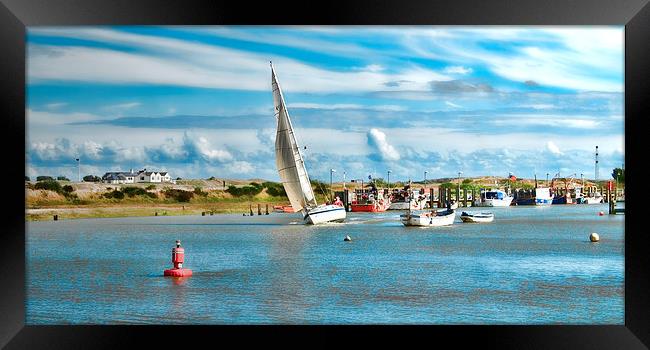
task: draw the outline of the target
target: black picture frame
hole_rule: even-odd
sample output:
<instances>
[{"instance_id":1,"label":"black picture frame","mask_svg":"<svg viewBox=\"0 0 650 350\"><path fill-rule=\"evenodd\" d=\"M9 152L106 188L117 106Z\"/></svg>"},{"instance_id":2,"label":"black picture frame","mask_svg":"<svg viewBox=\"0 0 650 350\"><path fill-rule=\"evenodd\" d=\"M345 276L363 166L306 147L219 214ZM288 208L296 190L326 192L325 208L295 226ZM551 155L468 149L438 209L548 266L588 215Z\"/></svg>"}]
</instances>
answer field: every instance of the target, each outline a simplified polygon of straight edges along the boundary
<instances>
[{"instance_id":1,"label":"black picture frame","mask_svg":"<svg viewBox=\"0 0 650 350\"><path fill-rule=\"evenodd\" d=\"M158 339L170 342L202 338L215 345L225 344L225 339L237 340L242 344L266 338L277 339L284 336L313 335L318 337L320 345L345 343L363 331L362 341L409 340L416 337L430 345L446 343L456 347L470 343L499 348L643 349L650 346L649 260L650 246L640 215L643 183L642 179L645 121L650 114L650 7L647 0L608 1L570 0L548 2L536 0L448 1L331 1L314 3L240 2L145 0L82 1L66 0L0 0L0 111L4 125L2 141L5 161L7 206L3 212L3 257L0 267L2 282L0 345L10 348L103 348L132 345ZM25 326L25 195L18 172L24 171L25 151L21 138L25 133L25 26L60 25L113 25L239 24L424 25L625 25L625 162L627 166L625 238L625 324L608 326L577 325L527 326L444 326L410 327L359 326L343 327L207 326Z\"/></svg>"}]
</instances>

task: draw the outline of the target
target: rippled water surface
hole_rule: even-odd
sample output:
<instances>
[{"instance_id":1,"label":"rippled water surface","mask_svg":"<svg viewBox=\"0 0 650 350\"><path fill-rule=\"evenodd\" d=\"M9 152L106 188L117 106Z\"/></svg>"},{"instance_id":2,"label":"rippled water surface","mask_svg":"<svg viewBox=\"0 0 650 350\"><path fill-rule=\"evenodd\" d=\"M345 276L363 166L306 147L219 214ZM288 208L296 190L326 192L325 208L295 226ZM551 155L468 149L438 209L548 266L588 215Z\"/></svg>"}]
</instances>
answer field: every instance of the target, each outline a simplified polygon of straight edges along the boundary
<instances>
[{"instance_id":1,"label":"rippled water surface","mask_svg":"<svg viewBox=\"0 0 650 350\"><path fill-rule=\"evenodd\" d=\"M27 223L27 287L26 324L144 324L355 323L507 324L624 324L624 215L597 215L606 205L557 205L549 207L469 208L465 211L493 211L496 221L488 224L463 224L458 217L454 226L431 228L405 228L399 222L399 212L371 213L348 213L347 223L307 227L299 223L299 214L275 214L251 217L236 215L92 219ZM186 266L194 271L193 277L183 279L162 277L163 270L171 266L170 251L176 239L181 239L186 252ZM599 243L589 243L589 232L598 232L601 238ZM343 242L344 235L351 235L353 242Z\"/></svg>"}]
</instances>

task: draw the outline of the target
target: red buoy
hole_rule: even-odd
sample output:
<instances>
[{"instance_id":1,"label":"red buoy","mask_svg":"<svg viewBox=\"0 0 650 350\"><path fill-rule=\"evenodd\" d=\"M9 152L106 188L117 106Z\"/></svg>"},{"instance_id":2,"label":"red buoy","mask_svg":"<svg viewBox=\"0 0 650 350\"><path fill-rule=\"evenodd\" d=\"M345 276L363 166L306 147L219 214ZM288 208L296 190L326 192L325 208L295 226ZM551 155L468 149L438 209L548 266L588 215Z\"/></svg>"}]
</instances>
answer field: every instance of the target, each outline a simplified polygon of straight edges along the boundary
<instances>
[{"instance_id":1,"label":"red buoy","mask_svg":"<svg viewBox=\"0 0 650 350\"><path fill-rule=\"evenodd\" d=\"M600 216L604 216L604 212L602 211L601 211L597 214Z\"/></svg>"},{"instance_id":2,"label":"red buoy","mask_svg":"<svg viewBox=\"0 0 650 350\"><path fill-rule=\"evenodd\" d=\"M184 262L184 250L181 246L180 240L176 240L176 247L172 248L172 262L174 266L172 269L168 269L164 270L164 276L181 277L188 277L192 275L192 270L184 268L182 266Z\"/></svg>"}]
</instances>

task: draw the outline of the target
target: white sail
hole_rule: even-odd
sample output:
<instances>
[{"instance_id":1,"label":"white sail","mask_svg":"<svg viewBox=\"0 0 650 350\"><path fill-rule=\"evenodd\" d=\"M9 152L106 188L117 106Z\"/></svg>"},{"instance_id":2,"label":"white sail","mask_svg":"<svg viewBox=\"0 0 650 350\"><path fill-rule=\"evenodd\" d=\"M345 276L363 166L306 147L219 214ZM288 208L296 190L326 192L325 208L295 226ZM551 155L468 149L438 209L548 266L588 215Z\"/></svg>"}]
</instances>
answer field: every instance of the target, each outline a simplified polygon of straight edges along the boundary
<instances>
[{"instance_id":1,"label":"white sail","mask_svg":"<svg viewBox=\"0 0 650 350\"><path fill-rule=\"evenodd\" d=\"M272 78L272 87L274 102L274 110L277 121L277 129L275 145L276 160L276 164L280 177L282 183L294 210L299 211L303 209L307 210L316 207L317 204L304 163L297 144L292 125L285 103L279 83L272 65L271 64Z\"/></svg>"}]
</instances>

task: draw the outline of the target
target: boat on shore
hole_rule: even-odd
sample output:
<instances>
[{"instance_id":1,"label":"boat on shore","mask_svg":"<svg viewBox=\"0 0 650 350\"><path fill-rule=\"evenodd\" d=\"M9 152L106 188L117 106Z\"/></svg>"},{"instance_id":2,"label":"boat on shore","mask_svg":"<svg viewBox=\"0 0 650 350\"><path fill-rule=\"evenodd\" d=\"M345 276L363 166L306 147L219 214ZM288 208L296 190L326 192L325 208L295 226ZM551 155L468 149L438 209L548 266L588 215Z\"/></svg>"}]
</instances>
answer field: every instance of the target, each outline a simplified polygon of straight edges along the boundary
<instances>
[{"instance_id":1,"label":"boat on shore","mask_svg":"<svg viewBox=\"0 0 650 350\"><path fill-rule=\"evenodd\" d=\"M456 217L454 209L446 209L442 210L425 212L413 212L409 211L408 213L400 215L400 221L405 226L443 226L452 225Z\"/></svg>"},{"instance_id":2,"label":"boat on shore","mask_svg":"<svg viewBox=\"0 0 650 350\"><path fill-rule=\"evenodd\" d=\"M460 216L460 217L463 222L476 223L485 223L492 222L494 219L494 215L493 213L483 212L472 214L466 212L462 212Z\"/></svg>"},{"instance_id":3,"label":"boat on shore","mask_svg":"<svg viewBox=\"0 0 650 350\"><path fill-rule=\"evenodd\" d=\"M498 190L492 190L484 191L480 194L480 198L477 198L474 203L474 206L491 207L506 207L511 205L513 201L514 197L510 196L504 191L496 189Z\"/></svg>"},{"instance_id":4,"label":"boat on shore","mask_svg":"<svg viewBox=\"0 0 650 350\"><path fill-rule=\"evenodd\" d=\"M305 165L296 140L295 134L282 92L273 66L271 63L272 87L274 106L274 113L277 123L275 145L276 164L282 184L293 209L302 213L304 222L308 224L316 224L335 221L340 223L346 219L346 211L343 206L334 204L318 204L315 197Z\"/></svg>"}]
</instances>

